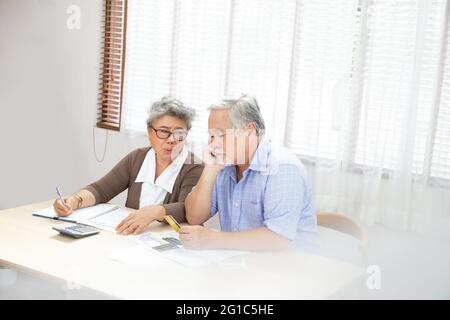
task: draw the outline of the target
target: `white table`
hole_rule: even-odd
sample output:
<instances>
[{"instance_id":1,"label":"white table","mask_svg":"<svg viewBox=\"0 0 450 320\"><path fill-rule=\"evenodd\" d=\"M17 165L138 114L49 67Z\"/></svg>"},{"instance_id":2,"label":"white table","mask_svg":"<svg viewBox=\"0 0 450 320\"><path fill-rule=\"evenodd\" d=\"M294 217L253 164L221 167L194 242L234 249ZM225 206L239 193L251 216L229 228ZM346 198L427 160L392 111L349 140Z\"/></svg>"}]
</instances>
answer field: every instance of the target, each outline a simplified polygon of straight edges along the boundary
<instances>
[{"instance_id":1,"label":"white table","mask_svg":"<svg viewBox=\"0 0 450 320\"><path fill-rule=\"evenodd\" d=\"M228 259L222 263L195 268L186 267L165 259L156 260L154 266L145 268L135 267L104 258L106 255L116 250L124 250L137 245L125 237L104 230L98 235L80 239L72 239L60 235L51 227L66 225L66 222L31 216L34 211L50 206L52 202L49 201L0 211L0 264L45 278L50 278L70 284L74 281L84 287L114 298L133 299L320 299L329 297L341 289L361 278L364 270L357 266L319 256L297 251L254 253ZM171 229L167 225L156 223L147 228L152 231L163 231Z\"/></svg>"}]
</instances>

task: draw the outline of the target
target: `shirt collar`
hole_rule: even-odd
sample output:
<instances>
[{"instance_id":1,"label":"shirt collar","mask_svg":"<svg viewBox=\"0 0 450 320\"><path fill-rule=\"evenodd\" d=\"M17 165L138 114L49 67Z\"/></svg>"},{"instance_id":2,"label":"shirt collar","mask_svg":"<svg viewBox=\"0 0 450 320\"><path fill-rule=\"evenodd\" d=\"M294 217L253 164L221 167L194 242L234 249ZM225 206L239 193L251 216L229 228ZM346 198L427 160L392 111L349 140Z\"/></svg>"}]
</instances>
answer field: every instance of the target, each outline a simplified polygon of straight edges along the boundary
<instances>
[{"instance_id":1,"label":"shirt collar","mask_svg":"<svg viewBox=\"0 0 450 320\"><path fill-rule=\"evenodd\" d=\"M225 178L227 176L229 176L235 183L236 181L236 169L235 165L227 165L223 170Z\"/></svg>"},{"instance_id":2,"label":"shirt collar","mask_svg":"<svg viewBox=\"0 0 450 320\"><path fill-rule=\"evenodd\" d=\"M180 171L188 156L188 151L185 146L178 156L172 162L161 174L155 181L156 163L156 155L154 149L152 148L148 151L146 156L142 164L139 172L136 178L135 182L144 182L158 186L172 194L173 186Z\"/></svg>"},{"instance_id":3,"label":"shirt collar","mask_svg":"<svg viewBox=\"0 0 450 320\"><path fill-rule=\"evenodd\" d=\"M255 171L263 172L268 170L269 164L270 145L270 141L265 139L266 138L262 138L254 155L250 163L249 169Z\"/></svg>"}]
</instances>

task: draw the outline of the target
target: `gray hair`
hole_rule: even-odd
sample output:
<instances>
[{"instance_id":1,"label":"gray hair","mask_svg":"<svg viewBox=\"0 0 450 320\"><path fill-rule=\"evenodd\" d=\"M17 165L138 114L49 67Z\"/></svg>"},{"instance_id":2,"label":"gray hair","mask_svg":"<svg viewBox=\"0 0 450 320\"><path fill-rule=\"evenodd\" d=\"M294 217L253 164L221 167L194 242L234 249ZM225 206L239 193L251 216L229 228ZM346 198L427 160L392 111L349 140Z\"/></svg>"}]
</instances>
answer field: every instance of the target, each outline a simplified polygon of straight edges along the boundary
<instances>
[{"instance_id":1,"label":"gray hair","mask_svg":"<svg viewBox=\"0 0 450 320\"><path fill-rule=\"evenodd\" d=\"M160 100L153 103L150 109L148 118L146 122L148 127L152 125L154 121L166 115L175 117L185 122L188 130L190 130L192 126L192 122L195 116L195 110L191 108L186 107L181 101L169 96L165 96Z\"/></svg>"},{"instance_id":2,"label":"gray hair","mask_svg":"<svg viewBox=\"0 0 450 320\"><path fill-rule=\"evenodd\" d=\"M259 106L255 98L251 96L243 94L237 99L224 99L217 103L212 105L208 109L209 111L216 110L225 109L229 109L229 114L230 120L234 128L238 128L243 129L247 124L251 123L255 123L257 135L261 137L264 135L265 129L265 124L263 119L261 113Z\"/></svg>"}]
</instances>

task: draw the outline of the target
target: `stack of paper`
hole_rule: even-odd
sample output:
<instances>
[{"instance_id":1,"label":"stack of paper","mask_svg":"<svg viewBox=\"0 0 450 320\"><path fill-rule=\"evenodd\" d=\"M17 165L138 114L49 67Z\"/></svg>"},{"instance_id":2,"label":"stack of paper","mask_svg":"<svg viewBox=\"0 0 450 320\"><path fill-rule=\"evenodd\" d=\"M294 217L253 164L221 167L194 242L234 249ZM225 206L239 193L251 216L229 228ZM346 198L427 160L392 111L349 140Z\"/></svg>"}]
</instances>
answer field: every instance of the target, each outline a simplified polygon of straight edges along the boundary
<instances>
[{"instance_id":1,"label":"stack of paper","mask_svg":"<svg viewBox=\"0 0 450 320\"><path fill-rule=\"evenodd\" d=\"M84 223L104 230L115 232L116 227L129 215L128 211L122 208L118 207L117 209L110 211L85 221Z\"/></svg>"},{"instance_id":2,"label":"stack of paper","mask_svg":"<svg viewBox=\"0 0 450 320\"><path fill-rule=\"evenodd\" d=\"M117 205L109 204L99 204L94 206L76 210L70 215L66 217L59 217L55 212L52 206L33 213L34 216L55 219L70 222L87 224L95 227L101 229L114 232L117 225L130 214L127 210Z\"/></svg>"},{"instance_id":3,"label":"stack of paper","mask_svg":"<svg viewBox=\"0 0 450 320\"><path fill-rule=\"evenodd\" d=\"M49 207L35 212L32 215L40 217L56 219L66 221L79 223L84 222L88 220L120 208L118 205L108 204L99 204L94 206L86 208L76 210L70 215L66 217L59 217L55 212L53 207Z\"/></svg>"}]
</instances>

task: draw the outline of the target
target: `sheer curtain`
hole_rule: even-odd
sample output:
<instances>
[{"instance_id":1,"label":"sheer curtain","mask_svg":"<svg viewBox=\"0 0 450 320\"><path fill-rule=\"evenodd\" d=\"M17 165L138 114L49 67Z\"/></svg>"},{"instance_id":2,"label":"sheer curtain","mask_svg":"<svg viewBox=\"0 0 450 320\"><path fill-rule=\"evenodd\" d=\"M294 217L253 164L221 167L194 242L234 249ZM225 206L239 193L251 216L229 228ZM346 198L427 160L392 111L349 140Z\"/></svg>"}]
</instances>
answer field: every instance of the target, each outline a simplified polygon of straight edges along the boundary
<instances>
[{"instance_id":1,"label":"sheer curtain","mask_svg":"<svg viewBox=\"0 0 450 320\"><path fill-rule=\"evenodd\" d=\"M234 97L244 93L250 93L258 98L271 136L279 142L283 142L290 74L296 1L292 0L198 0L192 1L170 0L129 0L128 6L127 44L123 120L128 132L144 132L146 112L151 102L169 94L177 97L190 106L196 108L197 117L190 135L190 141L207 141L207 106L224 97Z\"/></svg>"},{"instance_id":2,"label":"sheer curtain","mask_svg":"<svg viewBox=\"0 0 450 320\"><path fill-rule=\"evenodd\" d=\"M350 74L350 78L343 76L343 80L334 81L335 88L325 86L335 79L330 79L330 68L324 64L313 64L326 75L320 77L318 93L314 102L306 107L307 111L301 112L295 101L290 111L309 125L316 120L328 128L323 129L317 124L318 132L307 138L308 144L300 139L287 143L301 152L308 145L319 160L313 161L310 173L313 178L317 203L320 209L336 211L359 217L370 226L377 222L397 229L448 234L450 213L449 188L450 161L449 82L450 53L449 48L449 9L447 1L363 1L358 4L357 30L352 60L340 74ZM297 85L308 93L314 92L309 81L304 84ZM326 33L330 38L328 43L333 43L335 30ZM339 64L326 57L325 61L336 68ZM333 21L327 21L328 29L333 29ZM331 94L330 103L323 98ZM317 57L317 52L312 52L311 57Z\"/></svg>"},{"instance_id":3,"label":"sheer curtain","mask_svg":"<svg viewBox=\"0 0 450 320\"><path fill-rule=\"evenodd\" d=\"M188 105L197 109L198 116L190 136L191 142L206 142L207 106L222 97L250 93L258 99L267 125L267 134L274 143L284 145L297 154L307 166L313 185L317 210L335 211L361 218L368 226L377 223L403 230L411 229L426 232L445 232L449 226L450 212L450 49L449 3L445 0L208 0L183 1L178 0L129 0L123 119L127 132L144 133L146 113L151 102L169 94L180 98Z\"/></svg>"}]
</instances>

